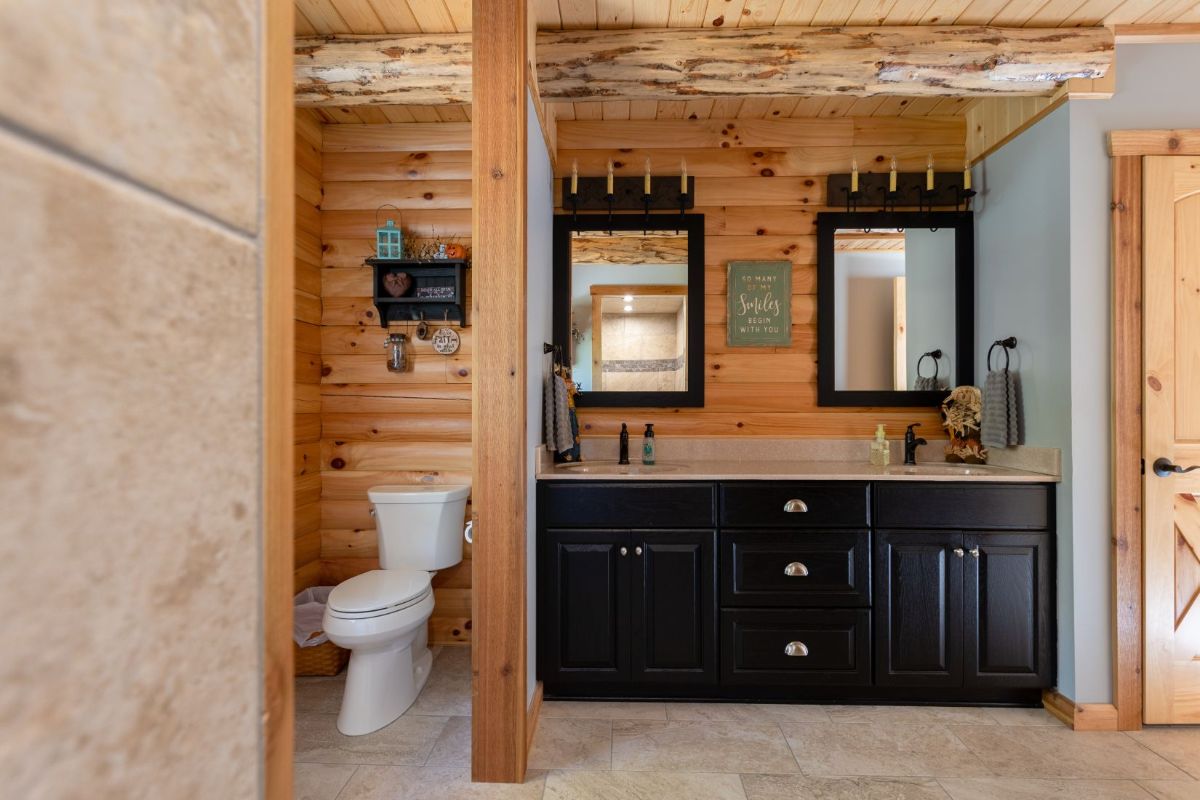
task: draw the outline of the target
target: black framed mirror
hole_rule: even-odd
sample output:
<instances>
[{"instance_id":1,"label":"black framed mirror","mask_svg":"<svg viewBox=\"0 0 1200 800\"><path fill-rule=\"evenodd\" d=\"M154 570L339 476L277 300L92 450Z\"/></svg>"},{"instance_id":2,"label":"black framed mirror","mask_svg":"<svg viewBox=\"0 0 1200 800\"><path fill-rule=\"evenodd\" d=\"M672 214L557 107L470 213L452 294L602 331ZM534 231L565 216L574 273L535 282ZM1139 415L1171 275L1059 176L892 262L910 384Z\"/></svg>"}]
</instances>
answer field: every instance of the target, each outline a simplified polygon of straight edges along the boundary
<instances>
[{"instance_id":1,"label":"black framed mirror","mask_svg":"<svg viewBox=\"0 0 1200 800\"><path fill-rule=\"evenodd\" d=\"M554 217L553 337L580 391L575 403L580 407L702 407L704 403L704 214L627 214L561 214Z\"/></svg>"},{"instance_id":2,"label":"black framed mirror","mask_svg":"<svg viewBox=\"0 0 1200 800\"><path fill-rule=\"evenodd\" d=\"M916 212L875 211L871 212L822 212L817 215L818 257L818 404L822 406L932 406L940 404L951 387L974 383L974 272L973 215L970 211Z\"/></svg>"}]
</instances>

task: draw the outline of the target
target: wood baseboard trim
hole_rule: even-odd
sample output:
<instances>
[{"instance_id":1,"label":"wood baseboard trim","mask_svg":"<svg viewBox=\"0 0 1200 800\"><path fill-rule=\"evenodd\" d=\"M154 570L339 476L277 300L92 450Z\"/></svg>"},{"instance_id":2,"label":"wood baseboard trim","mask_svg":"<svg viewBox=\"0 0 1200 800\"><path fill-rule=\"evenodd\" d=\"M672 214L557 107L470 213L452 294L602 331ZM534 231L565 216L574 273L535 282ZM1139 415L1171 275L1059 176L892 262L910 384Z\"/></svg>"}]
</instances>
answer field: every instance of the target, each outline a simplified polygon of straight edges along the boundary
<instances>
[{"instance_id":1,"label":"wood baseboard trim","mask_svg":"<svg viewBox=\"0 0 1200 800\"><path fill-rule=\"evenodd\" d=\"M539 718L543 699L543 681L537 681L535 687L534 692L529 704L527 712L527 717L526 732L527 740L526 744L527 754L532 747L532 743Z\"/></svg>"},{"instance_id":2,"label":"wood baseboard trim","mask_svg":"<svg viewBox=\"0 0 1200 800\"><path fill-rule=\"evenodd\" d=\"M1055 690L1044 690L1043 695L1043 705L1048 712L1076 731L1118 731L1117 708L1112 704L1078 704Z\"/></svg>"}]
</instances>

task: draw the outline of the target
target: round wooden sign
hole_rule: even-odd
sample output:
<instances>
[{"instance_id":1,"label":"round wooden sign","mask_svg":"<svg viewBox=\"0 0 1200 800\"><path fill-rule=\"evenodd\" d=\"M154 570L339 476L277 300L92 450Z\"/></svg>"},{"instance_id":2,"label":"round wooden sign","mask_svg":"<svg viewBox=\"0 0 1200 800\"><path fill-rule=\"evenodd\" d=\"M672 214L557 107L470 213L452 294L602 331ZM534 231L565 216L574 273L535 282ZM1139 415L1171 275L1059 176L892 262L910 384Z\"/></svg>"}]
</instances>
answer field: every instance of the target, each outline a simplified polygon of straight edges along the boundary
<instances>
[{"instance_id":1,"label":"round wooden sign","mask_svg":"<svg viewBox=\"0 0 1200 800\"><path fill-rule=\"evenodd\" d=\"M436 352L443 355L452 355L459 350L461 342L459 333L452 328L442 327L435 331L432 338L432 343Z\"/></svg>"}]
</instances>

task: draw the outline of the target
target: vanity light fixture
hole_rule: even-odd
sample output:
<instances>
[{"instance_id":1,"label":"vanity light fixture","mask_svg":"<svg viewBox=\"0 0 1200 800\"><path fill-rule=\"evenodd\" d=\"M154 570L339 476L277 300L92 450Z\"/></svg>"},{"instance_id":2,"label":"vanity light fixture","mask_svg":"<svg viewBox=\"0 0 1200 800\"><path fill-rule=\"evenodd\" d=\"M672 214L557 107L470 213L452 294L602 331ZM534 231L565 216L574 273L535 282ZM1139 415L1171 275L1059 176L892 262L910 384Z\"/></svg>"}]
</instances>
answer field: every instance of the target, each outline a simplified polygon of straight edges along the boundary
<instances>
[{"instance_id":1,"label":"vanity light fixture","mask_svg":"<svg viewBox=\"0 0 1200 800\"><path fill-rule=\"evenodd\" d=\"M623 296L623 301L627 303L628 303L632 302L633 298L633 296L629 294L627 294Z\"/></svg>"}]
</instances>

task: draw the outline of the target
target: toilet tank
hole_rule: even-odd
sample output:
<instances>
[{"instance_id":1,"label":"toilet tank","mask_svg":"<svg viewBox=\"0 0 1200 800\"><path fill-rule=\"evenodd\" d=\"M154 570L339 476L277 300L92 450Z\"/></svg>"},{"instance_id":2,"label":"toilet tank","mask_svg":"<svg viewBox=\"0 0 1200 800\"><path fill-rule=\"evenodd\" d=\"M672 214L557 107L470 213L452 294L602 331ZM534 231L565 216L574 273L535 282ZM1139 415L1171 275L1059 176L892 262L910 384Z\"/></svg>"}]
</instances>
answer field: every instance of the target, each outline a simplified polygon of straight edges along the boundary
<instances>
[{"instance_id":1,"label":"toilet tank","mask_svg":"<svg viewBox=\"0 0 1200 800\"><path fill-rule=\"evenodd\" d=\"M462 561L463 537L465 508L470 491L470 485L391 485L372 487L368 491L376 523L381 569L407 567L430 571L443 569Z\"/></svg>"}]
</instances>

